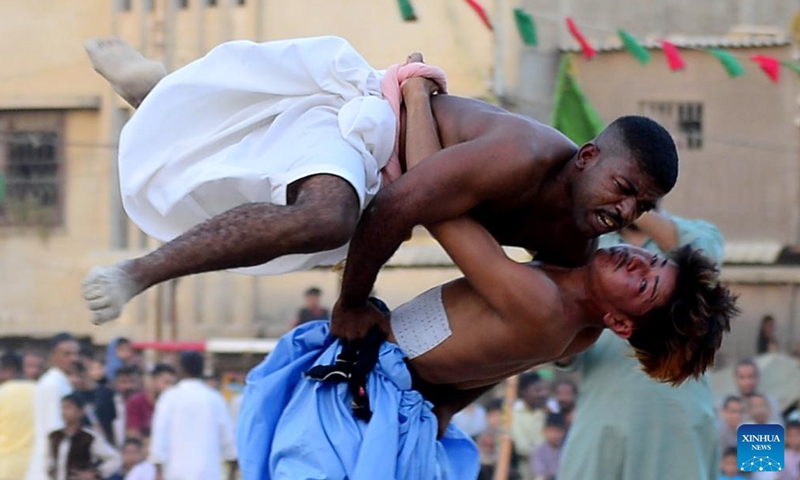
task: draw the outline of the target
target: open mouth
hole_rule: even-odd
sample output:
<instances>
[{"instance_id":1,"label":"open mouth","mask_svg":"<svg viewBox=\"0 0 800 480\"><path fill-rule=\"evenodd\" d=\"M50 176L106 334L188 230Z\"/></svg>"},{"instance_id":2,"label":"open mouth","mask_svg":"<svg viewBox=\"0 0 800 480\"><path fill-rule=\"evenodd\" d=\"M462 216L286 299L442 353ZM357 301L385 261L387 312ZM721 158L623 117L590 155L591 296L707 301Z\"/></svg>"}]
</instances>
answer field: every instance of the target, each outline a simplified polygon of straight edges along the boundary
<instances>
[{"instance_id":1,"label":"open mouth","mask_svg":"<svg viewBox=\"0 0 800 480\"><path fill-rule=\"evenodd\" d=\"M595 213L597 222L602 228L603 226L604 231L612 231L618 228L618 223L612 218L608 215L601 212Z\"/></svg>"}]
</instances>

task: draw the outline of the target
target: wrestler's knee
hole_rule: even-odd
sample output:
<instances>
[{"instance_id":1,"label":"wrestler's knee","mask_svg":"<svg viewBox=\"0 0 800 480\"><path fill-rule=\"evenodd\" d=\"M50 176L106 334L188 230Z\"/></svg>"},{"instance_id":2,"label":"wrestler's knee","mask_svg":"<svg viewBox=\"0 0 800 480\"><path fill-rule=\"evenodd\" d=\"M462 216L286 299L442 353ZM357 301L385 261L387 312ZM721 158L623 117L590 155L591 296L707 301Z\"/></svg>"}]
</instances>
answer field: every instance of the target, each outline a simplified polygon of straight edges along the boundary
<instances>
[{"instance_id":1,"label":"wrestler's knee","mask_svg":"<svg viewBox=\"0 0 800 480\"><path fill-rule=\"evenodd\" d=\"M355 230L360 212L358 196L352 186L342 178L329 175L319 175L307 178L300 186L294 206L299 214L303 216L308 227L305 234L308 243L321 250L328 250L337 248L347 243L351 238Z\"/></svg>"},{"instance_id":2,"label":"wrestler's knee","mask_svg":"<svg viewBox=\"0 0 800 480\"><path fill-rule=\"evenodd\" d=\"M325 212L317 212L313 217L311 229L308 233L312 238L309 240L322 250L330 250L340 247L350 241L354 233L357 222L357 212L354 216L344 212L337 212L335 208Z\"/></svg>"}]
</instances>

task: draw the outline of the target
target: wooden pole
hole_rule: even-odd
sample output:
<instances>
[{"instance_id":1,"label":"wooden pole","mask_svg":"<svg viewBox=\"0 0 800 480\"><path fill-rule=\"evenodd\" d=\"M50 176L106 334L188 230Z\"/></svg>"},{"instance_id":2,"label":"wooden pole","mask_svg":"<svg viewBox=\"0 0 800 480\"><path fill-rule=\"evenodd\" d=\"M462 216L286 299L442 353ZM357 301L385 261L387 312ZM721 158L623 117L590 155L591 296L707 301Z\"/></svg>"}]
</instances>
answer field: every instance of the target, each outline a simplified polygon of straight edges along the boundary
<instances>
[{"instance_id":1,"label":"wooden pole","mask_svg":"<svg viewBox=\"0 0 800 480\"><path fill-rule=\"evenodd\" d=\"M494 480L507 480L510 472L510 467L513 445L511 437L511 428L513 420L513 416L514 404L517 398L518 382L518 376L516 375L507 380L504 399L504 407L503 430L501 436L500 448L495 469Z\"/></svg>"}]
</instances>

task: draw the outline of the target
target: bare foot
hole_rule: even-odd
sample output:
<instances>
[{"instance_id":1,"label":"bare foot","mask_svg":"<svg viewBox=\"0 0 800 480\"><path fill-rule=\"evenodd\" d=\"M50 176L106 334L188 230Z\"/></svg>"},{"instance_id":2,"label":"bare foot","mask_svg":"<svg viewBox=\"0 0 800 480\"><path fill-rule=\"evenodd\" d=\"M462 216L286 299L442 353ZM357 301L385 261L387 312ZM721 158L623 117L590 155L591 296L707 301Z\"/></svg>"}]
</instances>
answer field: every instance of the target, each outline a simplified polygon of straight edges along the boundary
<instances>
[{"instance_id":1,"label":"bare foot","mask_svg":"<svg viewBox=\"0 0 800 480\"><path fill-rule=\"evenodd\" d=\"M127 268L131 262L121 262L112 266L92 268L83 282L82 288L84 297L87 301L93 314L93 323L100 325L119 317L123 306L133 297L142 291L142 290L129 273Z\"/></svg>"},{"instance_id":2,"label":"bare foot","mask_svg":"<svg viewBox=\"0 0 800 480\"><path fill-rule=\"evenodd\" d=\"M163 65L155 61L147 59L122 39L115 37L89 39L83 43L95 70L109 82L117 93L134 108L138 107L145 97L153 88L167 73Z\"/></svg>"}]
</instances>

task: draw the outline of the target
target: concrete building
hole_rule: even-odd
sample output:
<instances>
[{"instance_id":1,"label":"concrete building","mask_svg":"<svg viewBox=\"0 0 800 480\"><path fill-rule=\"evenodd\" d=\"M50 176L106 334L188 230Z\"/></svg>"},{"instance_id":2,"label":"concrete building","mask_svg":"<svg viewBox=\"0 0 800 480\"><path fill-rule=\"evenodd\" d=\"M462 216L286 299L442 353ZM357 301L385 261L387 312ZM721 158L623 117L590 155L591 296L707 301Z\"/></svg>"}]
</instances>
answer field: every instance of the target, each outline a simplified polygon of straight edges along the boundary
<instances>
[{"instance_id":1,"label":"concrete building","mask_svg":"<svg viewBox=\"0 0 800 480\"><path fill-rule=\"evenodd\" d=\"M325 304L332 305L338 289L338 275L325 268L281 277L250 277L219 273L190 277L152 289L128 305L121 320L100 328L90 326L79 283L90 267L145 253L158 245L128 222L120 205L115 163L117 134L131 112L92 69L82 47L83 39L115 33L173 69L190 62L224 40L243 39L263 40L329 34L345 36L374 66L385 67L418 50L448 73L452 93L499 101L512 109L545 121L549 118L559 56L575 48L562 24L565 15L572 15L602 52L593 62L575 61L577 79L605 121L626 113L652 114L669 126L681 146L681 181L664 205L676 214L706 218L718 224L729 241L728 263L723 273L741 295L744 312L724 348L729 357L753 353L756 323L763 313L774 313L786 348L800 338L800 308L797 304L798 268L783 265L800 241L800 111L798 82L787 69L780 85L773 85L751 64L744 78L729 79L713 56L697 51L684 52L689 68L671 75L657 50L650 65L641 67L612 39L618 26L651 41L665 34L683 46L720 46L745 56L756 51L790 59L797 49L788 39L789 20L800 4L777 0L697 1L537 0L484 2L495 25L495 35L488 31L470 9L458 1L415 1L418 23L403 23L394 3L370 0L281 2L264 0L91 0L79 2L8 0L0 3L1 32L8 41L0 46L0 167L8 179L7 200L0 212L0 330L3 336L44 336L66 329L104 343L118 334L138 339L193 340L211 337L275 336L285 330L300 305L304 288L314 284L323 288ZM441 251L421 230L396 256L380 277L375 292L394 306L426 288L458 276ZM534 15L541 39L539 47L523 47L514 29L512 9L521 5Z\"/></svg>"},{"instance_id":2,"label":"concrete building","mask_svg":"<svg viewBox=\"0 0 800 480\"><path fill-rule=\"evenodd\" d=\"M7 181L7 194L0 215L0 336L45 336L64 330L93 337L100 344L119 334L138 339L197 339L212 336L276 335L285 331L302 302L302 292L310 285L322 286L325 304L332 305L338 289L338 275L324 269L276 278L255 278L223 273L194 277L155 288L130 304L119 321L101 328L93 327L80 294L80 281L93 264L105 264L151 251L157 244L129 223L121 209L116 168L116 144L119 130L131 112L92 69L81 45L86 38L115 34L174 69L204 54L219 42L243 38L261 40L329 34L344 36L378 68L404 61L409 52L424 51L427 60L447 70L452 91L479 97L490 95L493 37L468 7L445 2L417 4L418 23L403 23L397 8L369 0L342 3L317 0L298 2L273 2L249 0L88 0L80 2L9 0L0 3L2 38L0 80L0 167ZM384 274L376 290L394 305L426 287L456 276L454 269L427 270L423 279L410 272ZM418 242L430 242L423 233Z\"/></svg>"}]
</instances>

